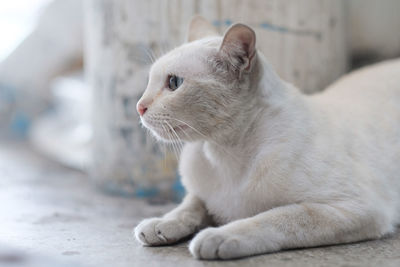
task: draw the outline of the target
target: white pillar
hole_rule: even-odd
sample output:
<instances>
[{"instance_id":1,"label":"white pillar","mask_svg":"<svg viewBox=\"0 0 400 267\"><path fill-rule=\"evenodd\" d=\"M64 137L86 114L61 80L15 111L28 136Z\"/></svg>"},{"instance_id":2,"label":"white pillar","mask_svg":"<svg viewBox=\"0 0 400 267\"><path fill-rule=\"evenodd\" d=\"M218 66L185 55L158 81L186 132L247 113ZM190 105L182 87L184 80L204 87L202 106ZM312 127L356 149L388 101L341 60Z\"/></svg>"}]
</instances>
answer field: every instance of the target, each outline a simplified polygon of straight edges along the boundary
<instances>
[{"instance_id":1,"label":"white pillar","mask_svg":"<svg viewBox=\"0 0 400 267\"><path fill-rule=\"evenodd\" d=\"M176 156L168 152L165 156L161 146L157 145L153 138L141 127L135 106L146 86L149 66L151 62L150 55L152 50L159 48L162 40L156 33L163 31L163 23L158 19L152 10L159 10L153 1L107 0L91 0L86 2L85 10L86 14L86 30L85 69L87 79L92 89L94 105L93 114L93 128L94 132L93 149L93 164L91 171L94 178L109 191L122 194L143 195L151 195L160 191L164 195L171 192L171 186L176 178Z\"/></svg>"}]
</instances>

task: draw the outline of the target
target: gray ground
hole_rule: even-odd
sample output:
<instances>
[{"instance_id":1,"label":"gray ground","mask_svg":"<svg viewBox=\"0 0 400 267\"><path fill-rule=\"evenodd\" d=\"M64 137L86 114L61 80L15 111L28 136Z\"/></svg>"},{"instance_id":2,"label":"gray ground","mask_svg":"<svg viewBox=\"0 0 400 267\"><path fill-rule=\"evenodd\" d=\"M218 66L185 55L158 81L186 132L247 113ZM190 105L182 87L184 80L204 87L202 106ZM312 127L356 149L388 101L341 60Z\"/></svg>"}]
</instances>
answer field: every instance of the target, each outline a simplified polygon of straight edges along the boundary
<instances>
[{"instance_id":1,"label":"gray ground","mask_svg":"<svg viewBox=\"0 0 400 267\"><path fill-rule=\"evenodd\" d=\"M2 141L0 147L0 245L0 266L132 266L304 266L400 266L400 233L381 240L346 245L288 251L233 261L198 261L193 259L187 250L187 243L166 247L143 247L136 243L131 234L132 229L142 218L159 215L171 209L174 205L151 206L140 200L112 197L104 195L95 189L89 178L82 174L50 162L38 156L22 145Z\"/></svg>"}]
</instances>

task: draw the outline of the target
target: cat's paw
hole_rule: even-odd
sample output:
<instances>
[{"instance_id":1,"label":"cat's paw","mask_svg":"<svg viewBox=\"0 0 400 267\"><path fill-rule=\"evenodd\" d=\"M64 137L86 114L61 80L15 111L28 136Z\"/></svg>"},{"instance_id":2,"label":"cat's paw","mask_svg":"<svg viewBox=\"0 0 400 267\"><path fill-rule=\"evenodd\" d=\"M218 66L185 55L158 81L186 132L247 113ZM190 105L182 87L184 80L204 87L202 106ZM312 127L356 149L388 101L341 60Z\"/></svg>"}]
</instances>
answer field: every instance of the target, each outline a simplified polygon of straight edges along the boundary
<instances>
[{"instance_id":1,"label":"cat's paw","mask_svg":"<svg viewBox=\"0 0 400 267\"><path fill-rule=\"evenodd\" d=\"M185 237L191 233L190 229L184 224L180 221L175 219L151 218L142 221L139 225L134 228L134 234L137 240L144 245L152 246L170 244L174 243Z\"/></svg>"},{"instance_id":2,"label":"cat's paw","mask_svg":"<svg viewBox=\"0 0 400 267\"><path fill-rule=\"evenodd\" d=\"M249 255L247 247L243 247L243 243L240 239L241 237L230 233L220 228L207 228L199 233L191 242L189 246L189 250L193 256L199 259L230 259L237 258Z\"/></svg>"}]
</instances>

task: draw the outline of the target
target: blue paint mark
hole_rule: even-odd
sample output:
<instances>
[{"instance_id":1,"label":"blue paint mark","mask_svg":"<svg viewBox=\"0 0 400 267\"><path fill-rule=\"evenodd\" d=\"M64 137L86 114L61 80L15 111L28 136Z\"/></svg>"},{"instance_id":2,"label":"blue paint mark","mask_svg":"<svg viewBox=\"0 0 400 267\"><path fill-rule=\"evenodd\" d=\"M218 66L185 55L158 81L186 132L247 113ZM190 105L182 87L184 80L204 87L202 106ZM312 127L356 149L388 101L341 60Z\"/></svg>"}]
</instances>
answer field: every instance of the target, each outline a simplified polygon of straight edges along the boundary
<instances>
[{"instance_id":1,"label":"blue paint mark","mask_svg":"<svg viewBox=\"0 0 400 267\"><path fill-rule=\"evenodd\" d=\"M153 187L146 188L144 187L138 187L135 191L135 195L140 198L144 198L153 197L159 194L159 190L157 188Z\"/></svg>"},{"instance_id":2,"label":"blue paint mark","mask_svg":"<svg viewBox=\"0 0 400 267\"><path fill-rule=\"evenodd\" d=\"M25 114L20 111L17 111L12 119L10 126L13 133L14 133L20 136L21 137L25 137L27 134L31 125L31 119Z\"/></svg>"},{"instance_id":3,"label":"blue paint mark","mask_svg":"<svg viewBox=\"0 0 400 267\"><path fill-rule=\"evenodd\" d=\"M230 19L226 19L225 21L225 25L228 26L229 26L233 23Z\"/></svg>"},{"instance_id":4,"label":"blue paint mark","mask_svg":"<svg viewBox=\"0 0 400 267\"><path fill-rule=\"evenodd\" d=\"M267 22L264 22L259 24L260 27L267 30L274 31L282 33L288 33L298 35L302 35L306 36L306 35L315 37L318 41L319 40L321 39L321 33L309 30L291 29L281 26L271 24Z\"/></svg>"},{"instance_id":5,"label":"blue paint mark","mask_svg":"<svg viewBox=\"0 0 400 267\"><path fill-rule=\"evenodd\" d=\"M262 28L271 30L280 32L285 33L289 32L289 29L284 27L275 25L265 22L264 22L260 24L261 29Z\"/></svg>"},{"instance_id":6,"label":"blue paint mark","mask_svg":"<svg viewBox=\"0 0 400 267\"><path fill-rule=\"evenodd\" d=\"M217 20L215 20L212 22L213 26L217 27L221 26L221 21Z\"/></svg>"},{"instance_id":7,"label":"blue paint mark","mask_svg":"<svg viewBox=\"0 0 400 267\"><path fill-rule=\"evenodd\" d=\"M228 26L230 26L233 22L231 21L233 20L227 19L223 21L219 20L215 20L212 22L213 26L218 27L223 25Z\"/></svg>"},{"instance_id":8,"label":"blue paint mark","mask_svg":"<svg viewBox=\"0 0 400 267\"><path fill-rule=\"evenodd\" d=\"M8 131L18 137L24 138L27 134L31 124L31 118L25 113L19 110L15 110L16 106L15 107L17 97L16 94L17 91L15 87L10 85L4 84L0 84L0 104L4 104L14 112L11 112L10 117L8 123Z\"/></svg>"},{"instance_id":9,"label":"blue paint mark","mask_svg":"<svg viewBox=\"0 0 400 267\"><path fill-rule=\"evenodd\" d=\"M135 195L133 182L129 181L122 183L111 180L104 180L97 184L101 190L102 191L107 194L120 197L131 197Z\"/></svg>"},{"instance_id":10,"label":"blue paint mark","mask_svg":"<svg viewBox=\"0 0 400 267\"><path fill-rule=\"evenodd\" d=\"M263 28L263 29L277 32L282 33L288 33L298 35L306 35L313 36L319 40L321 39L321 33L312 31L310 30L304 30L290 29L282 26L276 25L267 22L263 22L259 24L256 26ZM222 21L220 20L215 20L211 23L216 27L225 26L229 26L233 24L233 21L229 19L226 19Z\"/></svg>"},{"instance_id":11,"label":"blue paint mark","mask_svg":"<svg viewBox=\"0 0 400 267\"><path fill-rule=\"evenodd\" d=\"M185 195L185 189L182 184L181 181L179 174L177 174L174 183L172 185L172 191L174 192L175 196L175 200L178 201L182 200Z\"/></svg>"}]
</instances>

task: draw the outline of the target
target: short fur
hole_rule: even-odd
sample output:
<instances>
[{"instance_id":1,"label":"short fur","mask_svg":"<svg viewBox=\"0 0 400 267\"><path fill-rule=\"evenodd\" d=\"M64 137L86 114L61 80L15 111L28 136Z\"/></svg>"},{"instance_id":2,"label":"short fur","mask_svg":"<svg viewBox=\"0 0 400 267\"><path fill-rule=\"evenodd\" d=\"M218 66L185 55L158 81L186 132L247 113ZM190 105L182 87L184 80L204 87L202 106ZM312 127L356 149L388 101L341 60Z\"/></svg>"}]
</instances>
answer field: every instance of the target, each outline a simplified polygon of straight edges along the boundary
<instances>
[{"instance_id":1,"label":"short fur","mask_svg":"<svg viewBox=\"0 0 400 267\"><path fill-rule=\"evenodd\" d=\"M400 216L400 61L392 61L357 71L342 79L320 94L307 96L277 76L260 53L255 50L255 34L248 26L235 24L221 37L208 35L215 32L205 20L197 17L189 31L208 33L207 36L189 35L198 38L173 50L159 59L151 68L149 84L139 103L149 108L140 119L160 139L166 141L180 139L185 141L179 168L187 194L181 205L161 218L146 219L135 228L136 238L145 245L158 245L171 244L199 231L188 247L197 259L228 259L276 251L283 249L343 243L379 238L394 231ZM183 84L174 92L167 88L167 78L170 73L184 78Z\"/></svg>"}]
</instances>

